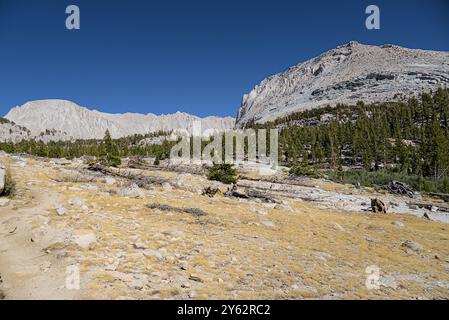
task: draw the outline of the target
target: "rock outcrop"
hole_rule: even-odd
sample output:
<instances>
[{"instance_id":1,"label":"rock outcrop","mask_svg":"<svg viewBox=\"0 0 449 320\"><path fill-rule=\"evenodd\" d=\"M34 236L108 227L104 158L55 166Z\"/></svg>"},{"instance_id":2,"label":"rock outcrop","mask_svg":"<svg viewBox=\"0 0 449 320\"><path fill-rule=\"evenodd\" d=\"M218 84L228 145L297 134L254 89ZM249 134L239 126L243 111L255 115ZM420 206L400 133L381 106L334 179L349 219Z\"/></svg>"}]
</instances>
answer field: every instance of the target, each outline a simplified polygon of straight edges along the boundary
<instances>
[{"instance_id":1,"label":"rock outcrop","mask_svg":"<svg viewBox=\"0 0 449 320\"><path fill-rule=\"evenodd\" d=\"M30 138L30 132L26 128L19 126L14 123L9 121L9 120L2 118L0 118L0 142L19 142L23 140L26 140Z\"/></svg>"},{"instance_id":2,"label":"rock outcrop","mask_svg":"<svg viewBox=\"0 0 449 320\"><path fill-rule=\"evenodd\" d=\"M360 101L367 103L376 103L398 101L423 92L449 86L449 53L402 48L394 45L375 46L365 45L356 42L352 42L322 54L318 57L293 67L284 72L271 76L264 80L248 94L244 96L237 118L237 127L242 127L251 122L262 123L274 120L292 113L328 105L333 106L339 103L350 104L355 104Z\"/></svg>"},{"instance_id":3,"label":"rock outcrop","mask_svg":"<svg viewBox=\"0 0 449 320\"><path fill-rule=\"evenodd\" d=\"M0 163L0 196L2 195L5 189L6 183L6 167Z\"/></svg>"}]
</instances>

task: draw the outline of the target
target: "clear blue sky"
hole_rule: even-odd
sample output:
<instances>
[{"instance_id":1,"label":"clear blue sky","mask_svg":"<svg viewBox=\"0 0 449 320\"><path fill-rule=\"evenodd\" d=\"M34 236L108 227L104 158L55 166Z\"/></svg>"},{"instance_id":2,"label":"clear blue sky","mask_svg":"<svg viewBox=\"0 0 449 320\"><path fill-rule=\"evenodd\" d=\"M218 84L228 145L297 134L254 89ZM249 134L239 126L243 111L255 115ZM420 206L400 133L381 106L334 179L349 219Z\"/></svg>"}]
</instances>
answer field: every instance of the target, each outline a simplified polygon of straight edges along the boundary
<instances>
[{"instance_id":1,"label":"clear blue sky","mask_svg":"<svg viewBox=\"0 0 449 320\"><path fill-rule=\"evenodd\" d=\"M0 0L0 115L5 114L11 107L36 99L55 98L71 100L85 106L108 112L172 113L179 110L198 115L236 115L243 94L249 91L264 78L317 55L340 44L355 40L369 44L393 43L409 47L449 51L449 0L356 0L303 1L297 0L161 0L157 1L145 0L70 0ZM369 31L365 29L365 7L370 4L377 4L381 10L381 31ZM81 31L65 30L65 7L70 4L77 4L81 11Z\"/></svg>"}]
</instances>

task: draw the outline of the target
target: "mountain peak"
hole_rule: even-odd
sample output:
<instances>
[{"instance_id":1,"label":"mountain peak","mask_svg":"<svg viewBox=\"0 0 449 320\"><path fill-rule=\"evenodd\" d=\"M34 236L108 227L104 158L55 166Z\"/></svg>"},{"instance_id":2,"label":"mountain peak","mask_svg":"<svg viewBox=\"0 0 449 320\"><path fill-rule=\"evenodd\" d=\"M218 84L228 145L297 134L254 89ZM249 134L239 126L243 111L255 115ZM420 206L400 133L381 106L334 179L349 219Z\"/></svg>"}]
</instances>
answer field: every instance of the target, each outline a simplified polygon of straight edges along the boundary
<instances>
[{"instance_id":1,"label":"mountain peak","mask_svg":"<svg viewBox=\"0 0 449 320\"><path fill-rule=\"evenodd\" d=\"M237 119L237 126L242 127L249 122L263 123L296 112L308 109L339 104L356 104L359 100L368 103L377 103L393 101L426 91L431 91L440 87L449 86L449 53L405 48L394 45L373 46L352 41L328 51L317 57L291 68L284 72L271 76L264 80L249 93L244 95Z\"/></svg>"},{"instance_id":2,"label":"mountain peak","mask_svg":"<svg viewBox=\"0 0 449 320\"><path fill-rule=\"evenodd\" d=\"M65 100L50 99L44 100L29 101L23 105L11 109L5 118L13 122L30 130L32 136L39 136L42 131L51 130L61 133L55 139L65 140L70 139L99 139L103 138L105 130L109 130L113 138L117 138L137 134L145 134L160 131L170 131L183 129L189 130L193 121L201 120L204 129L209 129L226 130L234 127L235 120L227 118L203 119L184 113L178 112L175 114L157 116L153 114L146 115L133 113L119 114L110 114L92 110L82 107L71 101Z\"/></svg>"}]
</instances>

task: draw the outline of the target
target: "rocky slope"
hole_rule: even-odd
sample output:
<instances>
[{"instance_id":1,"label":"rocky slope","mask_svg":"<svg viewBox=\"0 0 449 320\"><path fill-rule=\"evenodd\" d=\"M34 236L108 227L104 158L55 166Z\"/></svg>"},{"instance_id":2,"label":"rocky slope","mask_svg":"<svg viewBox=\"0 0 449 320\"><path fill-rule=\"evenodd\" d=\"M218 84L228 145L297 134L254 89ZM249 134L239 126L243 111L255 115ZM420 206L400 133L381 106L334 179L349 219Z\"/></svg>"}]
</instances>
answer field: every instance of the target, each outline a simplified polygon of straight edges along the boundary
<instances>
[{"instance_id":1,"label":"rocky slope","mask_svg":"<svg viewBox=\"0 0 449 320\"><path fill-rule=\"evenodd\" d=\"M282 73L271 76L264 80L248 94L244 96L237 118L237 126L241 127L250 122L263 123L295 112L327 105L335 105L339 103L354 104L360 101L367 103L376 103L400 100L423 91L434 90L439 87L449 86L449 53L402 48L394 45L374 46L364 45L356 42L352 42L322 54L318 57L293 67Z\"/></svg>"},{"instance_id":2,"label":"rocky slope","mask_svg":"<svg viewBox=\"0 0 449 320\"><path fill-rule=\"evenodd\" d=\"M29 138L30 136L30 132L25 128L17 125L3 118L0 118L0 142L18 142L25 139L25 140Z\"/></svg>"},{"instance_id":3,"label":"rocky slope","mask_svg":"<svg viewBox=\"0 0 449 320\"><path fill-rule=\"evenodd\" d=\"M190 130L194 121L201 121L203 130L209 129L224 130L234 127L234 119L229 117L225 118L215 117L200 118L184 113L179 112L175 114L158 116L153 114L146 115L133 113L119 114L110 114L88 109L69 101L61 100L38 100L11 109L5 118L29 129L32 136L39 136L47 130L53 131L51 140L83 139L103 138L105 131L109 130L113 138L117 138L137 134L143 134L160 131Z\"/></svg>"}]
</instances>

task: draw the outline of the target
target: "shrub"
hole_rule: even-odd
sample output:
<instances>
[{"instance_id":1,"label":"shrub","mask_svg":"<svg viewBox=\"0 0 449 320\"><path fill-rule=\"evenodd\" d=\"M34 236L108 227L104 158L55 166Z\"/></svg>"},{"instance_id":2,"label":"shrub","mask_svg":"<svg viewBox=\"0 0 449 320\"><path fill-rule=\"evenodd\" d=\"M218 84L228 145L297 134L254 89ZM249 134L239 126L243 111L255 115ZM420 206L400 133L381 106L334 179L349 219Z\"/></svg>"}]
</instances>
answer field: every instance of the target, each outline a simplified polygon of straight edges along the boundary
<instances>
[{"instance_id":1,"label":"shrub","mask_svg":"<svg viewBox=\"0 0 449 320\"><path fill-rule=\"evenodd\" d=\"M319 175L313 170L306 167L301 166L297 166L292 168L291 168L289 172L297 176L303 176L311 178L319 178Z\"/></svg>"},{"instance_id":2,"label":"shrub","mask_svg":"<svg viewBox=\"0 0 449 320\"><path fill-rule=\"evenodd\" d=\"M449 177L442 177L436 180L435 180L417 175L409 175L405 173L388 170L371 171L363 170L351 170L349 171L328 171L326 174L330 180L356 185L359 184L362 186L368 187L385 186L391 181L399 181L407 184L417 191L441 193L449 193Z\"/></svg>"},{"instance_id":3,"label":"shrub","mask_svg":"<svg viewBox=\"0 0 449 320\"><path fill-rule=\"evenodd\" d=\"M157 155L154 161L153 165L158 166L160 165L160 159L161 161L160 157L161 159L160 155Z\"/></svg>"},{"instance_id":4,"label":"shrub","mask_svg":"<svg viewBox=\"0 0 449 320\"><path fill-rule=\"evenodd\" d=\"M213 166L209 168L209 172L207 176L209 180L217 181L221 182L225 184L232 184L237 182L237 174L235 168L230 164L214 164Z\"/></svg>"},{"instance_id":5,"label":"shrub","mask_svg":"<svg viewBox=\"0 0 449 320\"><path fill-rule=\"evenodd\" d=\"M115 167L116 167L120 166L122 162L120 157L107 154L109 155L100 158L100 164L104 166Z\"/></svg>"}]
</instances>

